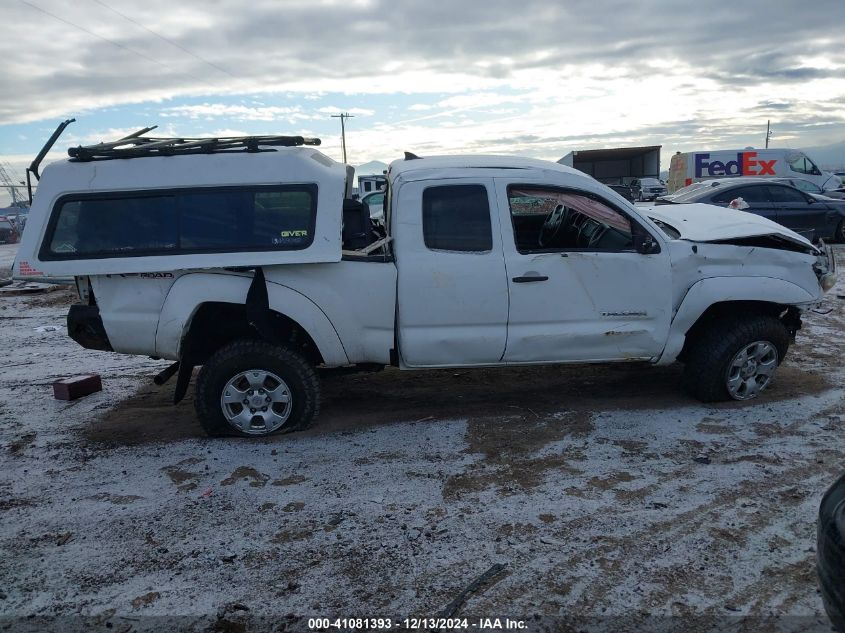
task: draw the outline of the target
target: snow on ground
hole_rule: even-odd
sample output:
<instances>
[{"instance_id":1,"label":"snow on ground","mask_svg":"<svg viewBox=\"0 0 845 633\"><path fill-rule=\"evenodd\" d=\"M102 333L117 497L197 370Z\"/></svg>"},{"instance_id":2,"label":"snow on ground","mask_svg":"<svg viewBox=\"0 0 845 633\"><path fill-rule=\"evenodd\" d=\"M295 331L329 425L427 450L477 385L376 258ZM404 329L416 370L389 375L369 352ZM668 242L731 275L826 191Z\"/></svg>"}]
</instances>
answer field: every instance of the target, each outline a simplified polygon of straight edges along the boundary
<instances>
[{"instance_id":1,"label":"snow on ground","mask_svg":"<svg viewBox=\"0 0 845 633\"><path fill-rule=\"evenodd\" d=\"M169 407L172 384L157 389L150 380L166 363L81 349L61 332L37 328L63 324L70 291L0 299L0 343L5 352L0 383L0 624L30 630L205 630L307 630L307 617L434 617L492 564L506 565L504 572L469 595L457 614L462 616L527 618L530 630L562 627L568 618L594 617L593 625L625 630L651 616L650 628L710 630L750 617L743 630L771 630L773 615L782 630L829 630L816 588L814 569L815 517L821 495L845 467L843 366L843 281L827 296L825 314L810 314L773 388L760 401L703 406L679 391L677 368L565 367L338 376L326 379L323 414L308 432L258 441L204 439L188 402ZM51 399L52 380L89 371L101 373L105 390L70 404Z\"/></svg>"}]
</instances>

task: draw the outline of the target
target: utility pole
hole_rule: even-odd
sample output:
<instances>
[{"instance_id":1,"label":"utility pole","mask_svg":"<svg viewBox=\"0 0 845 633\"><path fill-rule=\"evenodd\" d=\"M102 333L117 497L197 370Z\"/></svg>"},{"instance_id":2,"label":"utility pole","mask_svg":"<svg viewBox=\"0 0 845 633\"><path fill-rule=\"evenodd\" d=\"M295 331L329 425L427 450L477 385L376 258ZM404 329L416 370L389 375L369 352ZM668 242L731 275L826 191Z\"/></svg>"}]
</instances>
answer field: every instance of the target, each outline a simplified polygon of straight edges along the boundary
<instances>
[{"instance_id":1,"label":"utility pole","mask_svg":"<svg viewBox=\"0 0 845 633\"><path fill-rule=\"evenodd\" d=\"M344 122L346 118L353 118L355 116L345 112L337 115L331 115L332 118L340 118L341 122L342 136L342 142L343 162L347 164L347 156L345 136L345 126Z\"/></svg>"},{"instance_id":2,"label":"utility pole","mask_svg":"<svg viewBox=\"0 0 845 633\"><path fill-rule=\"evenodd\" d=\"M769 141L772 135L772 133L770 129L770 120L767 120L767 129L765 141L765 148L769 148Z\"/></svg>"}]
</instances>

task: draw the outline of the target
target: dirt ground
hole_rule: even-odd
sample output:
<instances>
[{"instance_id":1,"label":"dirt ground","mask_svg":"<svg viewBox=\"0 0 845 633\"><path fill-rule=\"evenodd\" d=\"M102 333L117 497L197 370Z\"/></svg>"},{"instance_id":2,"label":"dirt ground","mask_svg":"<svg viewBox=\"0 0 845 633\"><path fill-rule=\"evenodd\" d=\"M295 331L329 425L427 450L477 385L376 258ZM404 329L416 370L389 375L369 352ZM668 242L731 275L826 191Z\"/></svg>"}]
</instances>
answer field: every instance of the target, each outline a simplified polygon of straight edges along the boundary
<instances>
[{"instance_id":1,"label":"dirt ground","mask_svg":"<svg viewBox=\"0 0 845 633\"><path fill-rule=\"evenodd\" d=\"M404 372L325 376L323 410L316 426L302 433L261 440L207 440L195 420L191 400L171 406L173 384L155 388L150 378L167 363L80 349L61 329L71 295L66 289L31 297L0 297L0 343L5 351L0 380L0 630L184 630L188 631L309 630L309 618L392 618L393 628L432 628L404 618L453 615L468 618L468 628L494 630L481 618L522 620L528 630L829 630L816 587L814 571L815 518L821 494L845 468L843 365L845 283L839 282L818 313L810 313L773 386L759 401L704 406L688 398L679 387L679 367L622 366ZM52 400L52 380L91 371L103 375L104 391L71 403Z\"/></svg>"}]
</instances>

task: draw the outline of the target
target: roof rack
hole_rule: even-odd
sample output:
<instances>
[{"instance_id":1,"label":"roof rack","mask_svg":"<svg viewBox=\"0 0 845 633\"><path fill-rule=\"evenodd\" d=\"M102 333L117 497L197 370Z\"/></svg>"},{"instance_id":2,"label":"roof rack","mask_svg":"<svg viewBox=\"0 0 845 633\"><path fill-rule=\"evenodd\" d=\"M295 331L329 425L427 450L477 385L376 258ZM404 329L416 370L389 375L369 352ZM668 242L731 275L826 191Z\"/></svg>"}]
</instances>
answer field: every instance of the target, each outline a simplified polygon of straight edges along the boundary
<instances>
[{"instance_id":1,"label":"roof rack","mask_svg":"<svg viewBox=\"0 0 845 633\"><path fill-rule=\"evenodd\" d=\"M289 147L306 145L319 146L322 141L318 138L311 138L299 136L255 136L204 138L159 138L142 136L158 126L152 126L140 130L116 141L101 143L94 145L73 147L68 149L69 156L74 160L83 162L87 161L144 157L215 153L276 151L270 148L274 146Z\"/></svg>"}]
</instances>

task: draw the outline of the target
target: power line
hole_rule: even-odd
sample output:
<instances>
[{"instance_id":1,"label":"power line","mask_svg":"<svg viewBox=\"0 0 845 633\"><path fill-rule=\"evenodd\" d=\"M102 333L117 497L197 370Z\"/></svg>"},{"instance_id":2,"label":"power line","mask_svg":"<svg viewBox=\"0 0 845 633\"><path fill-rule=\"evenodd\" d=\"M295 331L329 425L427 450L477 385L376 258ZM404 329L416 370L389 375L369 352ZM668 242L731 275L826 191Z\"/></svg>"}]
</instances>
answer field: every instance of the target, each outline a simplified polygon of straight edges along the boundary
<instances>
[{"instance_id":1,"label":"power line","mask_svg":"<svg viewBox=\"0 0 845 633\"><path fill-rule=\"evenodd\" d=\"M189 73L177 71L168 65L145 54L98 34L70 21L60 17L26 0L18 0L22 3L61 22L73 27L101 40L111 44L117 47L156 64L168 70L176 72L201 82L211 87L216 87L206 81Z\"/></svg>"},{"instance_id":2,"label":"power line","mask_svg":"<svg viewBox=\"0 0 845 633\"><path fill-rule=\"evenodd\" d=\"M105 3L100 0L91 0L141 28L165 42L179 49L211 67L237 80L238 77L216 64L196 54L187 48L149 28L145 25Z\"/></svg>"}]
</instances>

